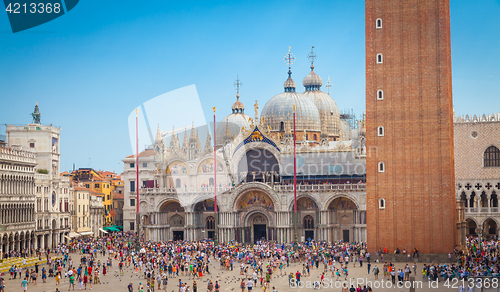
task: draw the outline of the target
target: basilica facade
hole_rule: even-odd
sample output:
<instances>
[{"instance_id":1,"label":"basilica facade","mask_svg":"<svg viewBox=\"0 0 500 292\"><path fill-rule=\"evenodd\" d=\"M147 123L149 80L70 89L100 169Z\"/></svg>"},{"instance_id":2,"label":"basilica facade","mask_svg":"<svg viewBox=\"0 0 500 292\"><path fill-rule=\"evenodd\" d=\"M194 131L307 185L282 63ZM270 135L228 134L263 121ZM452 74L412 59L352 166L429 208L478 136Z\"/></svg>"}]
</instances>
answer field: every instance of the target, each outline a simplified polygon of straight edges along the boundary
<instances>
[{"instance_id":1,"label":"basilica facade","mask_svg":"<svg viewBox=\"0 0 500 292\"><path fill-rule=\"evenodd\" d=\"M262 238L279 242L292 242L295 236L293 219L296 212L297 240L322 240L366 241L365 133L364 120L353 122L348 115L341 115L334 101L328 94L321 91L322 78L314 72L314 63L311 61L311 73L303 79L304 93L298 93L290 68L282 92L271 98L265 105L259 115L258 102L254 105L254 117L247 115L238 91L236 101L231 107L231 113L217 124L215 148L207 128L194 128L165 137L159 127L153 145L139 154L139 190L136 183L137 169L135 154L124 158L124 171L122 175L125 187L124 194L123 221L124 231L140 231L149 240L161 241L182 239L195 240L214 238L216 217L218 216L218 237L221 242L254 242ZM297 188L295 193L293 184L294 172L294 143L296 155ZM135 220L138 203L141 221L139 227Z\"/></svg>"}]
</instances>

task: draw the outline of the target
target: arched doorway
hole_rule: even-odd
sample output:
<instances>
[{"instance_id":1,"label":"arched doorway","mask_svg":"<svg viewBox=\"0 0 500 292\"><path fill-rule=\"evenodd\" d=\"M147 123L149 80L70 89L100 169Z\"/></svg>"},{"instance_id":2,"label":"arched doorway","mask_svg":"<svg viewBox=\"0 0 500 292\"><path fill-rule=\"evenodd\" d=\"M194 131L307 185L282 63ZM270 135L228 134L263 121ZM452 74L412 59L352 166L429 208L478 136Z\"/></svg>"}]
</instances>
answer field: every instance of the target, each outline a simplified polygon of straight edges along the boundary
<instances>
[{"instance_id":1,"label":"arched doorway","mask_svg":"<svg viewBox=\"0 0 500 292\"><path fill-rule=\"evenodd\" d=\"M314 239L314 218L310 215L308 215L304 217L303 222L303 226L304 230L305 238L306 241L310 241Z\"/></svg>"},{"instance_id":2,"label":"arched doorway","mask_svg":"<svg viewBox=\"0 0 500 292\"><path fill-rule=\"evenodd\" d=\"M206 224L207 238L212 239L214 238L215 232L215 218L212 216L208 216L206 219Z\"/></svg>"},{"instance_id":3,"label":"arched doorway","mask_svg":"<svg viewBox=\"0 0 500 292\"><path fill-rule=\"evenodd\" d=\"M316 203L312 198L308 197L302 197L297 200L298 224L302 230L299 233L302 237L301 241L311 240L315 240L315 219L318 218L318 207ZM291 206L291 211L294 212L294 207L293 202Z\"/></svg>"},{"instance_id":4,"label":"arched doorway","mask_svg":"<svg viewBox=\"0 0 500 292\"><path fill-rule=\"evenodd\" d=\"M252 242L255 243L261 240L265 240L269 237L267 235L268 221L265 215L261 213L256 213L249 218L249 224L251 225L252 235Z\"/></svg>"},{"instance_id":5,"label":"arched doorway","mask_svg":"<svg viewBox=\"0 0 500 292\"><path fill-rule=\"evenodd\" d=\"M243 223L243 234L240 233L240 228L236 232L236 240L249 243L252 243L263 238L270 240L275 240L276 236L276 231L269 220L274 217L274 202L268 194L259 190L253 190L242 194L237 201L235 207L238 213L238 221Z\"/></svg>"},{"instance_id":6,"label":"arched doorway","mask_svg":"<svg viewBox=\"0 0 500 292\"><path fill-rule=\"evenodd\" d=\"M160 218L165 222L160 222L160 224L167 224L168 228L167 240L173 240L175 241L180 240L184 240L184 232L185 212L184 208L180 204L179 202L175 201L166 201L160 208Z\"/></svg>"},{"instance_id":7,"label":"arched doorway","mask_svg":"<svg viewBox=\"0 0 500 292\"><path fill-rule=\"evenodd\" d=\"M477 235L476 231L477 227L477 225L475 221L471 219L467 219L466 221L467 231L467 235Z\"/></svg>"},{"instance_id":8,"label":"arched doorway","mask_svg":"<svg viewBox=\"0 0 500 292\"><path fill-rule=\"evenodd\" d=\"M213 239L215 236L215 208L213 199L206 199L195 204L193 211L194 211L194 216L195 228L197 228L196 234L196 238L200 239L204 239L208 238Z\"/></svg>"},{"instance_id":9,"label":"arched doorway","mask_svg":"<svg viewBox=\"0 0 500 292\"><path fill-rule=\"evenodd\" d=\"M497 236L497 231L498 227L496 221L490 218L485 221L483 225L483 237L489 239L490 239Z\"/></svg>"},{"instance_id":10,"label":"arched doorway","mask_svg":"<svg viewBox=\"0 0 500 292\"><path fill-rule=\"evenodd\" d=\"M172 237L174 241L180 241L184 240L184 230L178 230L175 228L179 228L179 227L183 229L184 225L184 219L181 215L177 214L176 214L172 216L169 221L170 226L173 228L172 235L173 233L173 237Z\"/></svg>"},{"instance_id":11,"label":"arched doorway","mask_svg":"<svg viewBox=\"0 0 500 292\"><path fill-rule=\"evenodd\" d=\"M333 241L342 240L343 242L362 241L360 230L356 228L357 217L358 213L358 209L356 205L353 201L348 198L344 197L338 197L329 204L328 208L330 215L330 221L333 227Z\"/></svg>"}]
</instances>

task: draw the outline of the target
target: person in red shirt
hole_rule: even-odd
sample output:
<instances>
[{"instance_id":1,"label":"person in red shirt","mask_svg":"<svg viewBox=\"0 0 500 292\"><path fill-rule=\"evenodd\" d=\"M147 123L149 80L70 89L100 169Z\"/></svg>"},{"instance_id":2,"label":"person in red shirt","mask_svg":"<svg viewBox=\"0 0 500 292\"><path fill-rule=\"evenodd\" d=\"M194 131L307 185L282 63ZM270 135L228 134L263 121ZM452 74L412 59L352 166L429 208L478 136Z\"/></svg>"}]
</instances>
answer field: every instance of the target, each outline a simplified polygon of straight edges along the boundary
<instances>
[{"instance_id":1,"label":"person in red shirt","mask_svg":"<svg viewBox=\"0 0 500 292\"><path fill-rule=\"evenodd\" d=\"M301 274L298 270L296 273L296 276L297 284L301 283L300 282Z\"/></svg>"}]
</instances>

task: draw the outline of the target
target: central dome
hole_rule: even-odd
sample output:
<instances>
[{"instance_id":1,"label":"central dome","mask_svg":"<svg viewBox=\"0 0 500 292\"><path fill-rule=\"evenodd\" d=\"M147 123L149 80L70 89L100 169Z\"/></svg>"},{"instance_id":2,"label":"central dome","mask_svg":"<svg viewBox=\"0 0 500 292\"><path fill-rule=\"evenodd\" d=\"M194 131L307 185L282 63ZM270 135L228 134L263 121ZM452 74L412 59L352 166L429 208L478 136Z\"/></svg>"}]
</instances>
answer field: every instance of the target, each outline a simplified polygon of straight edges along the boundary
<instances>
[{"instance_id":1,"label":"central dome","mask_svg":"<svg viewBox=\"0 0 500 292\"><path fill-rule=\"evenodd\" d=\"M321 127L319 111L313 102L308 98L302 94L295 92L295 84L291 77L291 73L289 70L289 76L284 85L285 92L279 94L270 99L263 108L261 116L263 117L267 126L270 126L273 131L284 131L288 123L292 129L293 127L293 105L296 105L296 132L305 130L308 131L320 131Z\"/></svg>"}]
</instances>

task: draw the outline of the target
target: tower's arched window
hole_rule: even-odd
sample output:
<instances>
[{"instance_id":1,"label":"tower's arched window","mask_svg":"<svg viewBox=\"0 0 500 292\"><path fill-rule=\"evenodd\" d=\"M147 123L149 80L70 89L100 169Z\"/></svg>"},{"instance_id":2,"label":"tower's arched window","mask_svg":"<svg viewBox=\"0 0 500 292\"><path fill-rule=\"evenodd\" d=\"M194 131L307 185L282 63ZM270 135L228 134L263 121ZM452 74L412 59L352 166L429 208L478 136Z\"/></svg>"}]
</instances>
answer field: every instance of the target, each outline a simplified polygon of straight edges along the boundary
<instances>
[{"instance_id":1,"label":"tower's arched window","mask_svg":"<svg viewBox=\"0 0 500 292\"><path fill-rule=\"evenodd\" d=\"M377 100L383 100L384 98L383 90L378 90L377 93Z\"/></svg>"},{"instance_id":2,"label":"tower's arched window","mask_svg":"<svg viewBox=\"0 0 500 292\"><path fill-rule=\"evenodd\" d=\"M379 162L378 165L378 172L385 172L385 166L384 162Z\"/></svg>"},{"instance_id":3,"label":"tower's arched window","mask_svg":"<svg viewBox=\"0 0 500 292\"><path fill-rule=\"evenodd\" d=\"M484 160L484 167L500 167L500 149L495 146L490 146L485 150L483 158Z\"/></svg>"},{"instance_id":4,"label":"tower's arched window","mask_svg":"<svg viewBox=\"0 0 500 292\"><path fill-rule=\"evenodd\" d=\"M378 136L382 137L383 135L384 137L384 128L383 126L379 126L378 129Z\"/></svg>"},{"instance_id":5,"label":"tower's arched window","mask_svg":"<svg viewBox=\"0 0 500 292\"><path fill-rule=\"evenodd\" d=\"M385 209L386 204L385 203L385 199L381 198L379 200L379 209Z\"/></svg>"},{"instance_id":6,"label":"tower's arched window","mask_svg":"<svg viewBox=\"0 0 500 292\"><path fill-rule=\"evenodd\" d=\"M280 123L280 132L283 132L284 130L284 123L282 120Z\"/></svg>"},{"instance_id":7,"label":"tower's arched window","mask_svg":"<svg viewBox=\"0 0 500 292\"><path fill-rule=\"evenodd\" d=\"M376 27L377 29L382 28L382 20L383 19L379 18L377 19L376 20Z\"/></svg>"},{"instance_id":8,"label":"tower's arched window","mask_svg":"<svg viewBox=\"0 0 500 292\"><path fill-rule=\"evenodd\" d=\"M313 136L313 140L317 141L317 136L315 133Z\"/></svg>"},{"instance_id":9,"label":"tower's arched window","mask_svg":"<svg viewBox=\"0 0 500 292\"><path fill-rule=\"evenodd\" d=\"M376 58L377 64L379 64L383 63L383 55L380 53L378 53Z\"/></svg>"}]
</instances>

